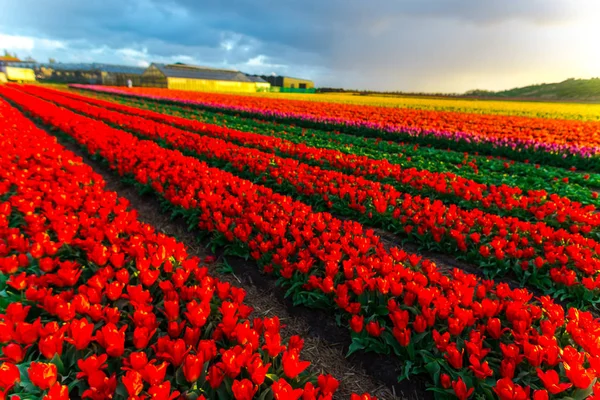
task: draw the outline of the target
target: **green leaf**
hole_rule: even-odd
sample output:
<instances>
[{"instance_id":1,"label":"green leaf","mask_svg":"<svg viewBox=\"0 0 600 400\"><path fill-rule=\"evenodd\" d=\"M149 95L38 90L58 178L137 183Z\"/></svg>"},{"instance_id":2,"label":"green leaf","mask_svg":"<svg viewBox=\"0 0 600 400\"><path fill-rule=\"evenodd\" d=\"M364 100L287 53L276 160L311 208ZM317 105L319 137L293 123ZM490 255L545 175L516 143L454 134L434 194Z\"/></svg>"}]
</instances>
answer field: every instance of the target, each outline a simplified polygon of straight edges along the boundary
<instances>
[{"instance_id":1,"label":"green leaf","mask_svg":"<svg viewBox=\"0 0 600 400\"><path fill-rule=\"evenodd\" d=\"M189 387L189 385L186 379L185 378L182 367L181 367L179 368L178 368L175 374L175 381L179 387L180 386Z\"/></svg>"},{"instance_id":2,"label":"green leaf","mask_svg":"<svg viewBox=\"0 0 600 400\"><path fill-rule=\"evenodd\" d=\"M270 388L269 388L260 395L257 400L272 400L273 398L273 394Z\"/></svg>"},{"instance_id":3,"label":"green leaf","mask_svg":"<svg viewBox=\"0 0 600 400\"><path fill-rule=\"evenodd\" d=\"M425 370L426 369L430 376L432 376L437 383L441 370L440 364L436 361L432 361L424 365Z\"/></svg>"},{"instance_id":4,"label":"green leaf","mask_svg":"<svg viewBox=\"0 0 600 400\"><path fill-rule=\"evenodd\" d=\"M398 382L400 382L406 379L409 379L410 374L411 375L413 363L412 361L407 360L404 365L402 369L402 373L398 378Z\"/></svg>"},{"instance_id":5,"label":"green leaf","mask_svg":"<svg viewBox=\"0 0 600 400\"><path fill-rule=\"evenodd\" d=\"M596 381L596 379L593 381L588 388L584 389L579 389L575 390L572 396L572 400L583 400L589 397L593 392L593 388Z\"/></svg>"},{"instance_id":6,"label":"green leaf","mask_svg":"<svg viewBox=\"0 0 600 400\"><path fill-rule=\"evenodd\" d=\"M65 368L60 356L59 356L57 352L52 359L51 358L50 363L56 365L57 369L59 374L64 375L65 375Z\"/></svg>"},{"instance_id":7,"label":"green leaf","mask_svg":"<svg viewBox=\"0 0 600 400\"><path fill-rule=\"evenodd\" d=\"M128 398L129 396L128 392L126 388L122 382L119 382L115 391L115 395L116 394L120 397L124 398Z\"/></svg>"},{"instance_id":8,"label":"green leaf","mask_svg":"<svg viewBox=\"0 0 600 400\"><path fill-rule=\"evenodd\" d=\"M363 341L359 339L353 338L353 340L349 347L346 357L348 357L356 351L365 349L365 345Z\"/></svg>"}]
</instances>

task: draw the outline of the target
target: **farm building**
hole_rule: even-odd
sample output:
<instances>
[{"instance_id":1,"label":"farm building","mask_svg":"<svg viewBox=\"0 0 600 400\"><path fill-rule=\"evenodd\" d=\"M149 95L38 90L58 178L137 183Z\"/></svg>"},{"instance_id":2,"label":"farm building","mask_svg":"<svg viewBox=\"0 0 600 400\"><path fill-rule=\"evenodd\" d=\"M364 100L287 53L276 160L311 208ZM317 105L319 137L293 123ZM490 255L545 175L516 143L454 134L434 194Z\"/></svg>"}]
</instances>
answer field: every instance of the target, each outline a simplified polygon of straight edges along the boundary
<instances>
[{"instance_id":1,"label":"farm building","mask_svg":"<svg viewBox=\"0 0 600 400\"><path fill-rule=\"evenodd\" d=\"M276 87L281 89L275 91L289 92L296 91L300 89L299 91L310 91L314 90L314 82L310 80L290 77L284 76L260 76L265 80L270 83L272 87Z\"/></svg>"},{"instance_id":2,"label":"farm building","mask_svg":"<svg viewBox=\"0 0 600 400\"><path fill-rule=\"evenodd\" d=\"M140 86L141 75L145 68L139 67L94 63L46 63L24 62L8 62L4 64L8 67L18 67L31 69L39 81L45 82L64 83L96 84L116 86L126 86L129 79L134 86Z\"/></svg>"},{"instance_id":3,"label":"farm building","mask_svg":"<svg viewBox=\"0 0 600 400\"><path fill-rule=\"evenodd\" d=\"M247 78L256 83L256 91L259 92L266 92L270 91L271 84L263 79L262 77L254 75L247 75Z\"/></svg>"},{"instance_id":4,"label":"farm building","mask_svg":"<svg viewBox=\"0 0 600 400\"><path fill-rule=\"evenodd\" d=\"M36 78L34 70L30 68L28 68L20 62L0 61L0 82L35 82ZM1 58L7 58L6 56Z\"/></svg>"},{"instance_id":5,"label":"farm building","mask_svg":"<svg viewBox=\"0 0 600 400\"><path fill-rule=\"evenodd\" d=\"M9 56L5 55L6 56L0 56L0 63L9 62L19 62L22 61L18 58L13 56Z\"/></svg>"},{"instance_id":6,"label":"farm building","mask_svg":"<svg viewBox=\"0 0 600 400\"><path fill-rule=\"evenodd\" d=\"M126 86L129 79L132 81L133 86L140 86L141 78L144 68L138 67L93 63L89 64L67 63L53 63L51 64L40 64L39 68L39 72L44 76L44 80L55 82L68 83L97 84L115 86Z\"/></svg>"},{"instance_id":7,"label":"farm building","mask_svg":"<svg viewBox=\"0 0 600 400\"><path fill-rule=\"evenodd\" d=\"M239 92L254 92L267 90L271 85L263 80L257 81L252 79L242 72L234 70L220 69L177 63L168 65L164 64L152 63L142 75L142 86L194 91L216 91Z\"/></svg>"}]
</instances>

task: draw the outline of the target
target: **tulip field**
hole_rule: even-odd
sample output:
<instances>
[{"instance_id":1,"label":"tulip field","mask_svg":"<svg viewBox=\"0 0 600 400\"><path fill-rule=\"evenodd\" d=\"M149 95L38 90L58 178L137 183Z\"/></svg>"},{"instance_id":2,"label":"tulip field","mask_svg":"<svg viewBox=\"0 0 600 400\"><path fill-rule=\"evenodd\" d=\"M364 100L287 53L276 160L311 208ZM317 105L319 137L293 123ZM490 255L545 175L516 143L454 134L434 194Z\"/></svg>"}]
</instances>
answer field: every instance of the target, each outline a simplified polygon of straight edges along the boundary
<instances>
[{"instance_id":1,"label":"tulip field","mask_svg":"<svg viewBox=\"0 0 600 400\"><path fill-rule=\"evenodd\" d=\"M6 84L0 90L0 399L170 399L301 400L342 398L339 377L303 359L303 333L287 335L279 318L256 316L244 290L227 282L207 267L213 259L190 255L186 244L141 221L127 199L107 189L104 178L71 149L102 164L111 177L158 201L161 211L181 220L208 248L245 261L245 265L280 286L293 305L329 316L347 339L347 356L374 353L399 365L395 373L399 382L426 381L422 399L580 400L600 398L600 176L600 121L590 116L563 119L528 108L523 112L492 113L482 105L477 112L447 111L439 104L400 107L286 98L188 92L149 88L125 88L74 85L69 88ZM349 393L350 400L376 399L372 392ZM456 268L438 265L443 259Z\"/></svg>"}]
</instances>

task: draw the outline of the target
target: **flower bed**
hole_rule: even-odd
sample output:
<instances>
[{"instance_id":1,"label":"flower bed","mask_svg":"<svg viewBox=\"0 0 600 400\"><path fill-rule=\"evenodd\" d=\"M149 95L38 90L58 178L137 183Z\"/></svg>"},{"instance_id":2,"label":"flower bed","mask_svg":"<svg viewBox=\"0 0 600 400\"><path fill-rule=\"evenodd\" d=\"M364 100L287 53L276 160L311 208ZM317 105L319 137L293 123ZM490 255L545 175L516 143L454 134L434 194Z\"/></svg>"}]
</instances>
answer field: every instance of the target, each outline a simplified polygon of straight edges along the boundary
<instances>
[{"instance_id":1,"label":"flower bed","mask_svg":"<svg viewBox=\"0 0 600 400\"><path fill-rule=\"evenodd\" d=\"M394 248L386 250L377 237L355 222L338 220L325 213L316 213L303 204L171 150L163 149L154 142L138 140L130 134L22 93L2 87L0 92L39 119L72 137L92 154L99 154L118 174L131 176L169 202L201 229L213 233L215 243L231 243L241 251L247 251L268 272L274 273L288 286L296 301L336 312L353 333L353 350L364 349L395 355L404 360L403 376L418 372L429 373L439 393L465 399L475 391L479 395L504 399L547 398L551 392L557 398L575 397L583 398L590 394L598 373L600 323L588 313L573 309L565 310L546 296L535 300L525 289L510 290L507 285L484 281L455 269L451 277L442 275L432 263Z\"/></svg>"},{"instance_id":2,"label":"flower bed","mask_svg":"<svg viewBox=\"0 0 600 400\"><path fill-rule=\"evenodd\" d=\"M260 115L269 119L288 121L311 127L340 129L357 135L381 137L387 139L409 141L443 147L448 146L458 150L477 151L488 154L501 155L518 160L539 161L562 167L575 166L579 168L600 171L597 159L599 144L594 137L600 126L600 122L587 122L458 113L361 106L313 102L278 101L253 97L181 91L151 88L139 88L129 89L94 86L72 85L76 87L105 92L145 97L170 102L181 103L252 115Z\"/></svg>"},{"instance_id":3,"label":"flower bed","mask_svg":"<svg viewBox=\"0 0 600 400\"><path fill-rule=\"evenodd\" d=\"M449 172L438 173L416 168L404 168L385 159L375 159L360 155L347 154L335 149L324 149L269 136L239 131L178 117L174 117L154 112L71 94L66 97L60 92L32 86L28 86L26 91L50 101L55 101L75 108L79 104L68 99L82 101L102 108L140 117L206 135L223 139L286 157L292 157L307 163L394 185L400 190L415 195L422 195L466 208L478 208L503 216L515 216L526 220L543 221L552 226L568 229L577 232L591 228L596 234L596 228L600 226L600 215L592 205L584 206L567 198L549 194L543 190L526 192L518 187L503 185L499 186L482 184ZM94 112L92 107L88 112Z\"/></svg>"},{"instance_id":4,"label":"flower bed","mask_svg":"<svg viewBox=\"0 0 600 400\"><path fill-rule=\"evenodd\" d=\"M4 361L0 365L0 398L56 400L74 398L108 399L199 399L228 398L240 400L256 397L282 399L331 399L337 387L336 379L326 375L314 376L305 371L309 364L299 358L303 342L300 337L282 338L278 318L251 318L252 308L244 303L245 291L212 277L200 259L188 256L184 245L138 221L134 211L129 211L127 201L105 190L102 178L4 101L0 100L0 308L0 353Z\"/></svg>"},{"instance_id":5,"label":"flower bed","mask_svg":"<svg viewBox=\"0 0 600 400\"><path fill-rule=\"evenodd\" d=\"M408 235L413 241L454 255L464 253L467 260L475 262L493 276L513 273L519 278L553 295L559 295L576 305L585 306L595 305L599 301L597 295L600 284L599 252L600 244L581 235L553 229L542 223L533 224L514 218L504 218L475 209L463 210L454 205L446 206L440 202L399 192L395 188L358 177L315 167L290 159L243 147L218 139L207 137L201 138L192 133L150 120L115 112L56 95L47 95L46 97L116 126L125 128L183 151L190 151L215 166L224 168L230 165L240 176L266 184L280 192L298 197L320 207L376 225L384 227L393 232ZM240 135L245 134L215 127L215 136ZM205 124L202 132L208 132L213 128ZM589 232L592 227L583 227Z\"/></svg>"},{"instance_id":6,"label":"flower bed","mask_svg":"<svg viewBox=\"0 0 600 400\"><path fill-rule=\"evenodd\" d=\"M600 188L600 174L592 173L582 173L573 168L567 169L510 160L497 156L485 156L475 153L453 151L449 149L439 149L429 146L380 140L375 138L359 137L338 132L305 128L297 126L215 111L210 111L181 104L177 105L136 97L81 90L71 91L60 91L64 95L79 99L79 93L83 93L85 98L95 98L107 100L114 105L115 102L161 113L228 127L243 131L278 137L300 144L304 143L313 147L332 148L348 154L365 155L371 158L384 159L407 168L427 169L433 172L452 172L462 177L486 184L499 185L504 184L541 190L567 197L585 204L600 204L589 189Z\"/></svg>"}]
</instances>

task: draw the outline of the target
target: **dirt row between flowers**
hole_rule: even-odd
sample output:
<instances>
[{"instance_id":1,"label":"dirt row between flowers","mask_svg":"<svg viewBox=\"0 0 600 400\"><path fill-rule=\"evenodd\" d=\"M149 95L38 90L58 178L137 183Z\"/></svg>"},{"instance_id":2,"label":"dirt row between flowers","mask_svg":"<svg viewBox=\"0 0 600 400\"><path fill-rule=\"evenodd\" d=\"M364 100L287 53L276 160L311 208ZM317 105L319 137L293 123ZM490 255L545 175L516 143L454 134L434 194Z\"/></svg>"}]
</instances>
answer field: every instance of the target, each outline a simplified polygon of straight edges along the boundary
<instances>
[{"instance_id":1,"label":"dirt row between flowers","mask_svg":"<svg viewBox=\"0 0 600 400\"><path fill-rule=\"evenodd\" d=\"M368 392L382 400L433 400L433 393L426 391L427 377L397 383L399 364L390 357L358 352L348 358L344 357L351 342L346 331L337 326L331 316L322 311L294 305L284 297L285 290L275 285L275 279L259 272L253 262L229 255L225 256L222 251L212 254L193 232L188 230L184 220L174 219L160 211L160 204L157 198L149 194L143 195L111 173L107 167L89 157L78 145L56 135L47 127L32 119L36 125L58 139L59 143L80 157L106 180L106 189L116 193L130 202L130 207L138 212L138 219L153 226L159 231L174 237L188 247L188 253L192 256L205 257L211 255L216 256L216 261L209 265L209 272L221 280L243 288L247 293L246 302L255 309L254 314L258 317L269 317L278 316L285 326L281 331L287 335L299 335L305 340L305 346L302 352L303 358L311 362L310 370L331 373L341 383L336 394L335 398L348 398L352 392ZM224 272L225 263L231 267L233 273Z\"/></svg>"}]
</instances>

